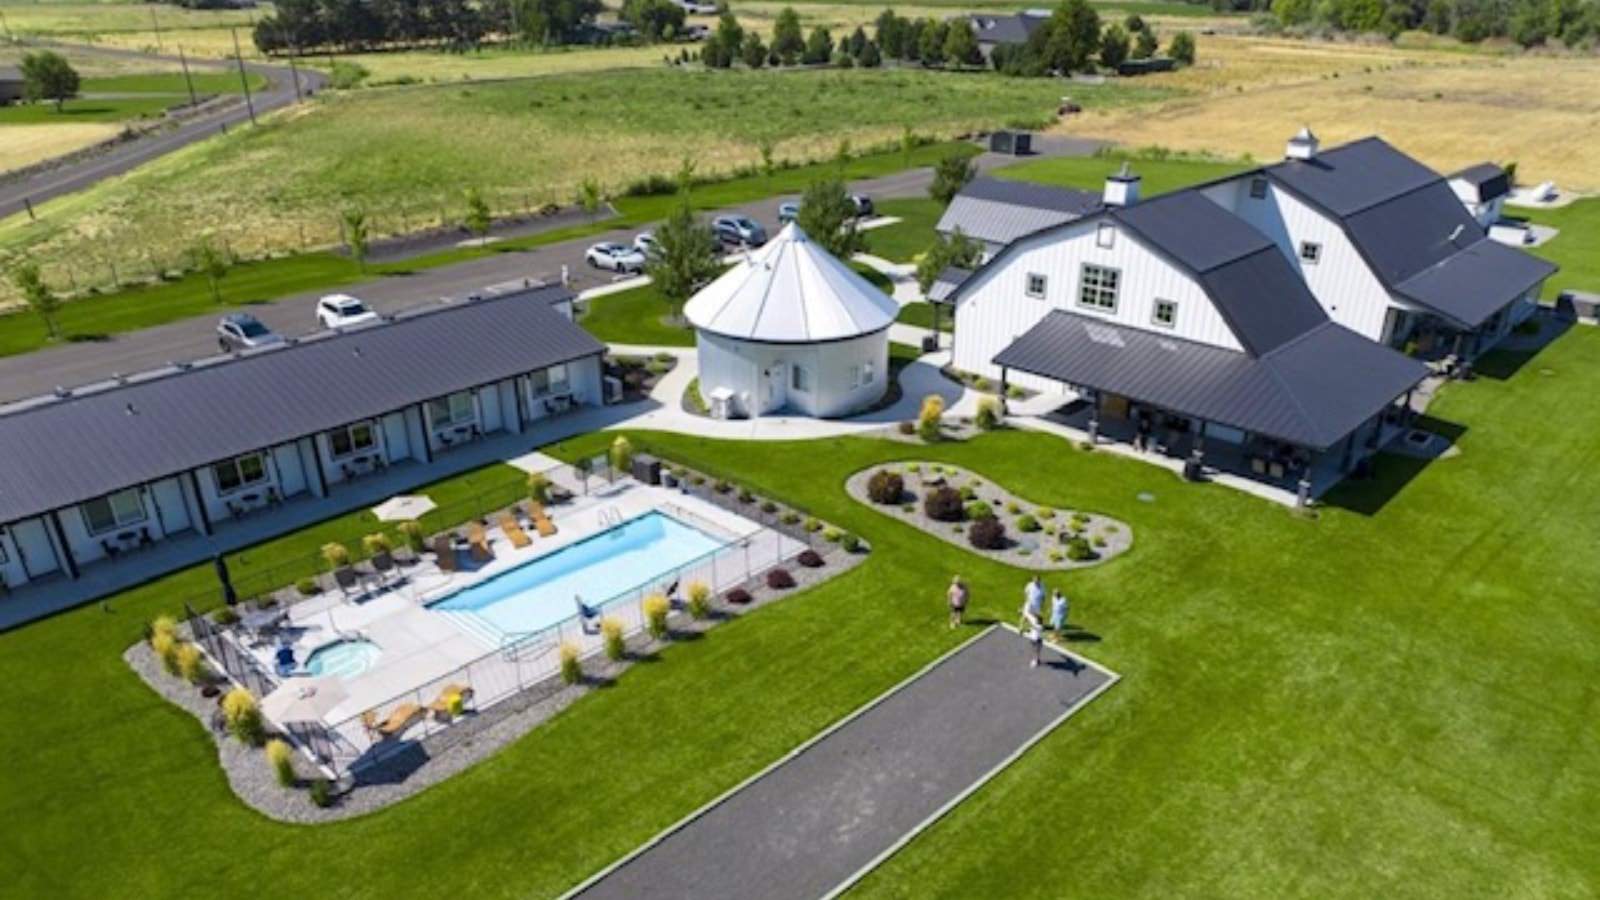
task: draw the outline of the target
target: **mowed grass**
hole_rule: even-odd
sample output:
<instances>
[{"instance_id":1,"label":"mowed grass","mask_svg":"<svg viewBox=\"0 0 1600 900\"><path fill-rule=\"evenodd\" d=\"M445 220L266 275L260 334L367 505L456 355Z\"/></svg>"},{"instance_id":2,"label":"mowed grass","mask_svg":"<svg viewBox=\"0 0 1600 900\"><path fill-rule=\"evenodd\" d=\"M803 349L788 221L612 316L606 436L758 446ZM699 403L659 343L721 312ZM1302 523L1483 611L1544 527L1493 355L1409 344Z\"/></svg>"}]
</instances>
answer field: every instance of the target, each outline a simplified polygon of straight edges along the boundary
<instances>
[{"instance_id":1,"label":"mowed grass","mask_svg":"<svg viewBox=\"0 0 1600 900\"><path fill-rule=\"evenodd\" d=\"M0 107L0 125L37 125L91 123L117 123L136 119L158 117L180 100L176 97L159 95L109 98L77 98L64 101L59 111L53 103L18 104Z\"/></svg>"},{"instance_id":2,"label":"mowed grass","mask_svg":"<svg viewBox=\"0 0 1600 900\"><path fill-rule=\"evenodd\" d=\"M14 761L0 785L0 811L12 825L0 869L11 897L246 894L263 884L294 894L397 895L554 896L972 635L945 627L941 587L957 571L973 586L972 619L1013 619L1025 574L916 532L846 498L840 484L849 473L892 458L929 458L962 464L1036 502L1099 510L1131 524L1135 550L1107 566L1047 579L1073 596L1072 621L1093 638L1073 645L1125 677L861 883L861 896L1066 897L1185 896L1429 897L1588 896L1600 889L1600 823L1591 815L1600 783L1593 649L1600 622L1593 594L1600 558L1582 550L1600 538L1600 483L1589 476L1600 412L1588 400L1600 387L1600 332L1577 328L1530 361L1500 356L1494 368L1511 374L1447 387L1432 414L1462 429L1459 455L1427 465L1385 456L1376 481L1355 485L1313 521L1223 487L1184 484L1167 471L1018 430L931 448L867 439L753 445L636 434L638 444L803 505L870 540L874 555L858 570L677 647L579 702L481 764L391 809L328 827L280 826L243 807L229 791L204 728L148 691L119 659L145 621L212 582L205 565L88 608L0 635L0 673L11 692L0 712L0 746ZM330 535L351 540L365 524L344 522L255 549L241 567L299 557ZM595 435L549 449L566 458L600 448L611 436ZM95 865L80 865L84 836L93 835Z\"/></svg>"},{"instance_id":3,"label":"mowed grass","mask_svg":"<svg viewBox=\"0 0 1600 900\"><path fill-rule=\"evenodd\" d=\"M771 140L780 161L828 159L843 140L858 148L895 142L907 126L926 136L946 136L1012 122L1048 120L1060 90L1049 80L914 71L694 72L663 68L488 84L388 88L340 94L326 93L255 128L238 129L178 151L122 177L42 206L40 224L17 215L0 225L0 253L26 252L44 264L83 260L86 238L100 257L173 259L206 234L249 257L336 243L341 209L365 207L376 234L400 233L460 218L465 190L478 188L497 212L520 211L546 202L569 203L583 178L594 178L612 195L647 175L670 176L687 157L702 176L757 166L761 140ZM1149 95L1143 88L1085 88L1083 100L1096 103L1134 102Z\"/></svg>"},{"instance_id":4,"label":"mowed grass","mask_svg":"<svg viewBox=\"0 0 1600 900\"><path fill-rule=\"evenodd\" d=\"M880 201L875 204L880 215L898 217L901 221L892 225L874 229L865 233L866 251L874 255L894 262L909 263L928 250L935 237L935 227L944 210L943 205L930 198L899 198Z\"/></svg>"},{"instance_id":5,"label":"mowed grass","mask_svg":"<svg viewBox=\"0 0 1600 900\"><path fill-rule=\"evenodd\" d=\"M231 94L244 92L238 72L204 71L191 73L187 80L181 72L142 73L96 77L83 79L81 93L142 93L180 95L186 98L191 83L197 95ZM251 91L259 91L266 86L266 77L247 71L245 76Z\"/></svg>"},{"instance_id":6,"label":"mowed grass","mask_svg":"<svg viewBox=\"0 0 1600 900\"><path fill-rule=\"evenodd\" d=\"M995 170L992 174L997 177L1095 191L1103 189L1106 177L1117 172L1125 161L1140 178L1141 196L1150 197L1242 171L1248 167L1246 163L1221 160L1178 158L1156 158L1117 154L1096 156L1048 158L1020 163Z\"/></svg>"},{"instance_id":7,"label":"mowed grass","mask_svg":"<svg viewBox=\"0 0 1600 900\"><path fill-rule=\"evenodd\" d=\"M584 310L580 322L587 331L603 342L648 346L694 346L693 331L686 326L668 321L673 312L671 305L654 284L647 285L588 299L582 303Z\"/></svg>"},{"instance_id":8,"label":"mowed grass","mask_svg":"<svg viewBox=\"0 0 1600 900\"><path fill-rule=\"evenodd\" d=\"M1561 266L1561 270L1546 283L1544 294L1545 299L1553 299L1563 290L1576 289L1600 294L1600 198L1584 198L1557 209L1537 210L1520 207L1507 207L1506 214L1559 229L1558 236L1540 247L1529 248L1529 252L1550 260Z\"/></svg>"}]
</instances>

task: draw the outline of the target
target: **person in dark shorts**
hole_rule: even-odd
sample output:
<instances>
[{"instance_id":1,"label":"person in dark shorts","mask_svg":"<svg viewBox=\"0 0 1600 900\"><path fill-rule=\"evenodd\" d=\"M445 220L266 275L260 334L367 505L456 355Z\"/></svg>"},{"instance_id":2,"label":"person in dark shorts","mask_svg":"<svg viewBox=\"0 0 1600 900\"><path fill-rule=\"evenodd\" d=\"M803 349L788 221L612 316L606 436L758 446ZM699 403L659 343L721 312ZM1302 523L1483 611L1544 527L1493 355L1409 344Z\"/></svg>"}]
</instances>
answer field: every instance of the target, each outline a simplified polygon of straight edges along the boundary
<instances>
[{"instance_id":1,"label":"person in dark shorts","mask_svg":"<svg viewBox=\"0 0 1600 900\"><path fill-rule=\"evenodd\" d=\"M952 580L947 592L947 597L950 613L950 628L954 629L962 624L969 594L966 586L958 574Z\"/></svg>"}]
</instances>

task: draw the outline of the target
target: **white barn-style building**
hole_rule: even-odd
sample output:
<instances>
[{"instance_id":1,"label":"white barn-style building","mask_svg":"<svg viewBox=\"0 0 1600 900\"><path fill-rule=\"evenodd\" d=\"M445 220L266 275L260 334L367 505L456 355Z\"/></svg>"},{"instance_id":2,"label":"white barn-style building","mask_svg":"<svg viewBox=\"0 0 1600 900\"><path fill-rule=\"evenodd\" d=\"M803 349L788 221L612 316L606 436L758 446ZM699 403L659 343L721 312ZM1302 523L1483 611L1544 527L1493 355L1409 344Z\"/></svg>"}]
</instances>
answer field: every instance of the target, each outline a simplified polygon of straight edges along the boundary
<instances>
[{"instance_id":1,"label":"white barn-style building","mask_svg":"<svg viewBox=\"0 0 1600 900\"><path fill-rule=\"evenodd\" d=\"M888 330L899 312L897 303L790 223L769 243L745 258L690 299L683 312L696 330L700 392L714 416L733 418L791 412L817 417L841 417L871 406L883 397L888 387Z\"/></svg>"}]
</instances>

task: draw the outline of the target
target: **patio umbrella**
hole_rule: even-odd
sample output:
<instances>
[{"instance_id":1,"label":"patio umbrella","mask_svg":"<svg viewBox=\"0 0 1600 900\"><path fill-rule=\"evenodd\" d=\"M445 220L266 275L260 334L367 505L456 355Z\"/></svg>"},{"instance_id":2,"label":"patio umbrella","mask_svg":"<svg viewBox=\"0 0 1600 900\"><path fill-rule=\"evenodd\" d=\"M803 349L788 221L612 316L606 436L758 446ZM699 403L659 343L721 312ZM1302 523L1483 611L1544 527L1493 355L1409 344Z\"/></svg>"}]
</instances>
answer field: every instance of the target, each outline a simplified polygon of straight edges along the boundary
<instances>
[{"instance_id":1,"label":"patio umbrella","mask_svg":"<svg viewBox=\"0 0 1600 900\"><path fill-rule=\"evenodd\" d=\"M372 508L373 513L381 521L407 521L416 519L436 508L436 503L426 495L398 495Z\"/></svg>"},{"instance_id":2,"label":"patio umbrella","mask_svg":"<svg viewBox=\"0 0 1600 900\"><path fill-rule=\"evenodd\" d=\"M281 723L320 721L348 697L346 689L338 679L330 676L315 677L298 677L286 679L278 688L264 698L261 705L262 712L269 719Z\"/></svg>"},{"instance_id":3,"label":"patio umbrella","mask_svg":"<svg viewBox=\"0 0 1600 900\"><path fill-rule=\"evenodd\" d=\"M214 566L221 588L224 601L229 606L235 605L238 601L237 594L232 584L230 574L226 563L222 555L218 554L214 556Z\"/></svg>"}]
</instances>

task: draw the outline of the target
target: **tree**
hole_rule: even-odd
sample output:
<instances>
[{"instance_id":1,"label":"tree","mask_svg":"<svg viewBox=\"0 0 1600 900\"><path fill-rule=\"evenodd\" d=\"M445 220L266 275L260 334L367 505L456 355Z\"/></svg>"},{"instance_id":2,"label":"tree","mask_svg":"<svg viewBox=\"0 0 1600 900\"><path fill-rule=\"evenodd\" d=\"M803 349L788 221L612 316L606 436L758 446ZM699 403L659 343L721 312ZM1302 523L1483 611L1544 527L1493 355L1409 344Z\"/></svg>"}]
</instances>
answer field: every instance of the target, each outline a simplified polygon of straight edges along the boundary
<instances>
[{"instance_id":1,"label":"tree","mask_svg":"<svg viewBox=\"0 0 1600 900\"><path fill-rule=\"evenodd\" d=\"M60 300L42 278L38 264L31 262L25 262L18 265L12 272L12 279L30 309L40 317L46 329L48 339L52 341L59 339L60 335L57 319L61 304Z\"/></svg>"},{"instance_id":2,"label":"tree","mask_svg":"<svg viewBox=\"0 0 1600 900\"><path fill-rule=\"evenodd\" d=\"M806 48L798 15L792 7L785 7L779 13L775 21L771 48L785 66L793 65Z\"/></svg>"},{"instance_id":3,"label":"tree","mask_svg":"<svg viewBox=\"0 0 1600 900\"><path fill-rule=\"evenodd\" d=\"M900 147L903 159L903 167L910 168L914 152L919 142L914 130L907 124L903 129L900 141Z\"/></svg>"},{"instance_id":4,"label":"tree","mask_svg":"<svg viewBox=\"0 0 1600 900\"><path fill-rule=\"evenodd\" d=\"M1170 39L1167 54L1180 65L1192 65L1196 57L1195 42L1193 36L1188 31L1179 31Z\"/></svg>"},{"instance_id":5,"label":"tree","mask_svg":"<svg viewBox=\"0 0 1600 900\"><path fill-rule=\"evenodd\" d=\"M1084 70L1099 48L1100 36L1100 17L1086 0L1064 0L1053 13L1047 25L1049 35L1046 53L1050 66L1063 74Z\"/></svg>"},{"instance_id":6,"label":"tree","mask_svg":"<svg viewBox=\"0 0 1600 900\"><path fill-rule=\"evenodd\" d=\"M622 20L634 26L638 32L651 41L673 38L682 32L685 19L685 11L683 7L668 0L625 0L620 15Z\"/></svg>"},{"instance_id":7,"label":"tree","mask_svg":"<svg viewBox=\"0 0 1600 900\"><path fill-rule=\"evenodd\" d=\"M24 81L24 95L29 101L53 100L57 113L61 111L63 102L78 95L80 84L79 75L63 56L50 50L25 54L19 67Z\"/></svg>"},{"instance_id":8,"label":"tree","mask_svg":"<svg viewBox=\"0 0 1600 900\"><path fill-rule=\"evenodd\" d=\"M768 50L762 41L758 33L751 31L745 34L741 51L741 57L746 66L752 69L759 69L764 65L768 55Z\"/></svg>"},{"instance_id":9,"label":"tree","mask_svg":"<svg viewBox=\"0 0 1600 900\"><path fill-rule=\"evenodd\" d=\"M859 65L866 68L877 68L881 66L882 62L882 55L877 44L869 41L866 45L858 60Z\"/></svg>"},{"instance_id":10,"label":"tree","mask_svg":"<svg viewBox=\"0 0 1600 900\"><path fill-rule=\"evenodd\" d=\"M1104 30L1100 39L1099 61L1102 66L1112 71L1116 71L1127 59L1129 54L1130 44L1128 36L1119 25L1113 24Z\"/></svg>"},{"instance_id":11,"label":"tree","mask_svg":"<svg viewBox=\"0 0 1600 900\"><path fill-rule=\"evenodd\" d=\"M976 38L969 21L962 17L948 25L946 38L943 47L944 58L951 64L958 66L967 65L981 65L983 61Z\"/></svg>"},{"instance_id":12,"label":"tree","mask_svg":"<svg viewBox=\"0 0 1600 900\"><path fill-rule=\"evenodd\" d=\"M853 58L859 58L864 51L868 41L865 31L861 26L858 26L842 44L847 53Z\"/></svg>"},{"instance_id":13,"label":"tree","mask_svg":"<svg viewBox=\"0 0 1600 900\"><path fill-rule=\"evenodd\" d=\"M343 211L342 222L345 241L350 257L357 262L359 270L364 273L369 247L369 234L368 225L364 211L356 206Z\"/></svg>"},{"instance_id":14,"label":"tree","mask_svg":"<svg viewBox=\"0 0 1600 900\"><path fill-rule=\"evenodd\" d=\"M744 31L732 13L724 11L720 16L715 34L719 42L726 52L730 65L733 59L739 56L744 44Z\"/></svg>"},{"instance_id":15,"label":"tree","mask_svg":"<svg viewBox=\"0 0 1600 900\"><path fill-rule=\"evenodd\" d=\"M846 260L861 248L861 236L855 225L855 207L842 180L826 179L811 183L802 195L797 223L814 241L836 257Z\"/></svg>"},{"instance_id":16,"label":"tree","mask_svg":"<svg viewBox=\"0 0 1600 900\"><path fill-rule=\"evenodd\" d=\"M717 242L709 227L695 219L689 200L687 196L654 232L655 241L646 264L646 270L656 288L668 300L673 318L679 317L682 304L702 286L718 274L720 267L717 257Z\"/></svg>"},{"instance_id":17,"label":"tree","mask_svg":"<svg viewBox=\"0 0 1600 900\"><path fill-rule=\"evenodd\" d=\"M802 61L807 64L825 64L831 60L834 48L834 42L828 29L821 26L816 26L806 40Z\"/></svg>"},{"instance_id":18,"label":"tree","mask_svg":"<svg viewBox=\"0 0 1600 900\"><path fill-rule=\"evenodd\" d=\"M907 20L899 16L891 9L886 9L875 19L875 40L883 55L892 58L900 58L903 54L903 50L908 24Z\"/></svg>"},{"instance_id":19,"label":"tree","mask_svg":"<svg viewBox=\"0 0 1600 900\"><path fill-rule=\"evenodd\" d=\"M592 220L597 217L604 203L603 191L599 182L591 177L586 177L579 184L576 197L576 202L586 215Z\"/></svg>"},{"instance_id":20,"label":"tree","mask_svg":"<svg viewBox=\"0 0 1600 900\"><path fill-rule=\"evenodd\" d=\"M1141 60L1151 58L1156 52L1158 45L1158 41L1153 29L1147 27L1137 32L1133 43L1132 58Z\"/></svg>"},{"instance_id":21,"label":"tree","mask_svg":"<svg viewBox=\"0 0 1600 900\"><path fill-rule=\"evenodd\" d=\"M982 256L982 246L958 228L951 236L937 235L934 242L918 261L916 273L920 290L926 295L943 271L952 267L970 269L977 265Z\"/></svg>"},{"instance_id":22,"label":"tree","mask_svg":"<svg viewBox=\"0 0 1600 900\"><path fill-rule=\"evenodd\" d=\"M952 200L972 179L976 173L976 167L968 155L961 153L950 153L939 160L935 165L934 176L929 188L929 195L946 207Z\"/></svg>"},{"instance_id":23,"label":"tree","mask_svg":"<svg viewBox=\"0 0 1600 900\"><path fill-rule=\"evenodd\" d=\"M486 237L490 229L492 222L489 208L480 191L476 188L469 188L465 193L466 212L463 219L463 225L481 240Z\"/></svg>"},{"instance_id":24,"label":"tree","mask_svg":"<svg viewBox=\"0 0 1600 900\"><path fill-rule=\"evenodd\" d=\"M923 65L932 66L941 65L945 61L944 48L948 28L944 23L930 18L923 22L918 43L918 54Z\"/></svg>"},{"instance_id":25,"label":"tree","mask_svg":"<svg viewBox=\"0 0 1600 900\"><path fill-rule=\"evenodd\" d=\"M1130 34L1136 34L1146 30L1146 24L1140 15L1133 13L1127 16L1124 21L1123 26L1126 32Z\"/></svg>"},{"instance_id":26,"label":"tree","mask_svg":"<svg viewBox=\"0 0 1600 900\"><path fill-rule=\"evenodd\" d=\"M775 145L771 137L764 137L759 140L757 147L760 158L760 168L767 185L768 190L771 191L773 179L777 170L775 155Z\"/></svg>"},{"instance_id":27,"label":"tree","mask_svg":"<svg viewBox=\"0 0 1600 900\"><path fill-rule=\"evenodd\" d=\"M739 48L731 48L726 46L718 33L712 32L702 43L700 53L701 62L708 68L730 68Z\"/></svg>"},{"instance_id":28,"label":"tree","mask_svg":"<svg viewBox=\"0 0 1600 900\"><path fill-rule=\"evenodd\" d=\"M221 282L227 273L229 266L229 259L208 239L202 239L194 250L194 259L196 267L206 279L213 303L222 304Z\"/></svg>"}]
</instances>

